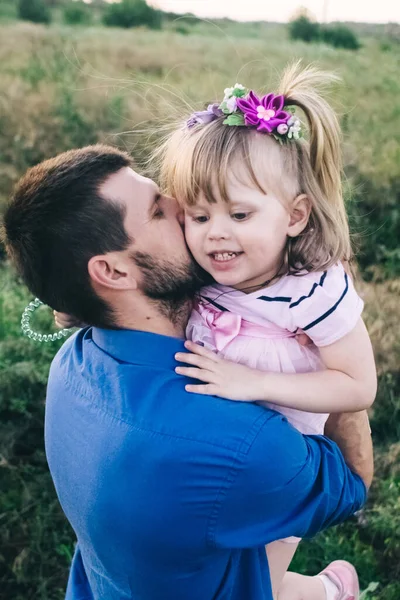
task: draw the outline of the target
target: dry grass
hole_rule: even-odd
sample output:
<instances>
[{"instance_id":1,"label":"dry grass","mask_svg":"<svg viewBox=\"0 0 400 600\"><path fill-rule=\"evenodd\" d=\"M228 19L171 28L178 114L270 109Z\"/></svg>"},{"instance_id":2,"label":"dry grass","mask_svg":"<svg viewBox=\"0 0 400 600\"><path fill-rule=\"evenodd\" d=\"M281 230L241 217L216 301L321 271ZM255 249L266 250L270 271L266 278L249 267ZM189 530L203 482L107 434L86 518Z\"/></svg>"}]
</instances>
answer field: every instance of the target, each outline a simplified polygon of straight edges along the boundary
<instances>
[{"instance_id":1,"label":"dry grass","mask_svg":"<svg viewBox=\"0 0 400 600\"><path fill-rule=\"evenodd\" d=\"M396 372L399 370L400 358L400 337L399 314L400 279L381 283L371 284L361 283L360 291L366 304L365 311L365 319L371 338L374 350L379 375L388 372Z\"/></svg>"},{"instance_id":2,"label":"dry grass","mask_svg":"<svg viewBox=\"0 0 400 600\"><path fill-rule=\"evenodd\" d=\"M63 116L54 111L63 94L69 93L90 124L93 136L101 137L136 128L141 131L143 120L155 124L178 114L187 114L190 107L203 105L208 100L218 99L226 86L238 80L256 89L265 90L276 80L277 73L288 61L302 57L305 63L315 61L322 67L339 72L345 84L334 91L332 97L343 117L346 140L346 157L348 166L382 187L391 184L400 160L400 105L396 102L400 89L398 70L400 50L387 53L381 52L376 41L370 38L361 52L355 53L320 45L316 46L289 42L284 27L273 27L260 31L257 38L236 37L218 32L218 28L185 36L170 31L154 32L142 30L120 31L102 28L76 29L59 26L49 28L22 23L8 26L0 26L0 101L2 129L1 158L2 170L10 164L10 184L20 172L34 158L48 156L62 150L69 141L57 135ZM120 98L121 114L111 121L103 116L114 97ZM124 136L118 142L135 148L135 138ZM4 196L10 191L7 185L1 189ZM21 159L26 149L28 156L26 161ZM391 101L382 103L383 96ZM31 147L36 148L32 158Z\"/></svg>"}]
</instances>

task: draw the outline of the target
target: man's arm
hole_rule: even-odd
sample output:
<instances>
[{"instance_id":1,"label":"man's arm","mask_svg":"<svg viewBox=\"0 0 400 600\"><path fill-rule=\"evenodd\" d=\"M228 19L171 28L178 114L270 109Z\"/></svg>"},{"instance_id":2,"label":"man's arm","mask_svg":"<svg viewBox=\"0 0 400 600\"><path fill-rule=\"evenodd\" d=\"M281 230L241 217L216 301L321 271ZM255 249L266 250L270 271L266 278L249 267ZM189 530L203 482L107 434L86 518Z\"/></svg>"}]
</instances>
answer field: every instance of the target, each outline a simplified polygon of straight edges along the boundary
<instances>
[{"instance_id":1,"label":"man's arm","mask_svg":"<svg viewBox=\"0 0 400 600\"><path fill-rule=\"evenodd\" d=\"M339 413L330 415L326 424L325 433L329 438L336 442L340 449L348 466L352 471L360 476L367 488L371 485L373 477L373 451L371 435L368 416L366 411L354 413Z\"/></svg>"},{"instance_id":2,"label":"man's arm","mask_svg":"<svg viewBox=\"0 0 400 600\"><path fill-rule=\"evenodd\" d=\"M345 520L364 505L367 491L362 479L348 467L336 443L324 436L304 436L291 426L280 414L271 412L246 451L235 457L235 468L219 497L215 512L216 517L210 523L209 539L218 547L254 547L290 536L311 537L321 530ZM355 457L356 443L348 455ZM361 444L365 438L356 434L358 440Z\"/></svg>"}]
</instances>

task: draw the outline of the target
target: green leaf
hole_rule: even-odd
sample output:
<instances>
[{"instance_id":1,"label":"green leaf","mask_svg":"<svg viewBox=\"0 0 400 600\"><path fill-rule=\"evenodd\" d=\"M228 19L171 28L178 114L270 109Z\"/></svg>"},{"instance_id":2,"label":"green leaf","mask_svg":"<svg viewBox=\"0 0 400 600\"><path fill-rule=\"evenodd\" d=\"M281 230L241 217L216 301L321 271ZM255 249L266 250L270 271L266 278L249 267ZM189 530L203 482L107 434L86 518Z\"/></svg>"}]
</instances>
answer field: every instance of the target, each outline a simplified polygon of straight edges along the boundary
<instances>
[{"instance_id":1,"label":"green leaf","mask_svg":"<svg viewBox=\"0 0 400 600\"><path fill-rule=\"evenodd\" d=\"M222 111L225 114L229 115L231 111L230 110L227 106L226 102L222 102L219 107Z\"/></svg>"},{"instance_id":2,"label":"green leaf","mask_svg":"<svg viewBox=\"0 0 400 600\"><path fill-rule=\"evenodd\" d=\"M370 596L369 595L370 591L372 593L376 591L376 590L379 586L379 583L377 582L371 582L366 589L362 592L360 596L360 600L369 600Z\"/></svg>"},{"instance_id":3,"label":"green leaf","mask_svg":"<svg viewBox=\"0 0 400 600\"><path fill-rule=\"evenodd\" d=\"M231 126L241 126L245 125L244 117L242 113L233 113L228 116L222 123Z\"/></svg>"},{"instance_id":4,"label":"green leaf","mask_svg":"<svg viewBox=\"0 0 400 600\"><path fill-rule=\"evenodd\" d=\"M233 91L232 96L234 96L238 98L242 98L243 97L247 94L247 90L245 89L241 89L235 88Z\"/></svg>"},{"instance_id":5,"label":"green leaf","mask_svg":"<svg viewBox=\"0 0 400 600\"><path fill-rule=\"evenodd\" d=\"M277 135L273 133L271 134L282 146L284 142L281 136Z\"/></svg>"}]
</instances>

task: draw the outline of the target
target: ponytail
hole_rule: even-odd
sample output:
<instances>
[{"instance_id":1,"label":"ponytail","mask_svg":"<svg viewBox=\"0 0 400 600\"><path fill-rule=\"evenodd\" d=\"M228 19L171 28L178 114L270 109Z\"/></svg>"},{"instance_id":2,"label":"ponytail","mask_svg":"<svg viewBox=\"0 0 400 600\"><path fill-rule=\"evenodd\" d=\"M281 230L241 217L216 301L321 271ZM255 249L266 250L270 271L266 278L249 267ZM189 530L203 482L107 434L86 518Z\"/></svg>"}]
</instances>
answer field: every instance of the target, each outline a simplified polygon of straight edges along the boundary
<instances>
[{"instance_id":1,"label":"ponytail","mask_svg":"<svg viewBox=\"0 0 400 600\"><path fill-rule=\"evenodd\" d=\"M340 78L334 74L321 71L313 67L301 68L299 61L287 67L281 78L278 93L284 95L288 106L292 105L300 108L307 119L309 165L319 189L320 198L315 198L314 209L323 208L326 201L329 205L335 225L335 229L340 231L340 235L343 255L340 259L349 259L351 255L351 248L348 224L342 189L342 177L343 173L341 143L342 139L340 126L336 113L330 105L324 98L322 94L331 84L339 82ZM307 179L307 165L299 164L300 179ZM310 181L304 181L305 187L309 187ZM299 152L300 163L302 157L305 152Z\"/></svg>"}]
</instances>

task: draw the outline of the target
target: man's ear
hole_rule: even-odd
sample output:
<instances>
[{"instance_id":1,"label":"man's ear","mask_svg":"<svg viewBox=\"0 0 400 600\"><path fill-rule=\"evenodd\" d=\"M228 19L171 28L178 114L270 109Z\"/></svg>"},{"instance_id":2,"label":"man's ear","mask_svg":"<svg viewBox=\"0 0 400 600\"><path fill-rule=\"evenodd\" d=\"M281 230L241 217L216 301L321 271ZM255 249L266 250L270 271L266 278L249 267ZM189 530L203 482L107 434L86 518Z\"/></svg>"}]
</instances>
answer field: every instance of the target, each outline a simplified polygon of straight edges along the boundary
<instances>
[{"instance_id":1,"label":"man's ear","mask_svg":"<svg viewBox=\"0 0 400 600\"><path fill-rule=\"evenodd\" d=\"M301 194L295 198L290 208L290 218L287 233L288 237L297 237L305 228L308 222L310 216L311 210L311 202L306 194Z\"/></svg>"},{"instance_id":2,"label":"man's ear","mask_svg":"<svg viewBox=\"0 0 400 600\"><path fill-rule=\"evenodd\" d=\"M118 290L137 289L137 282L132 273L130 260L118 253L107 253L109 254L95 256L90 259L88 263L88 273L94 284L111 289Z\"/></svg>"}]
</instances>

